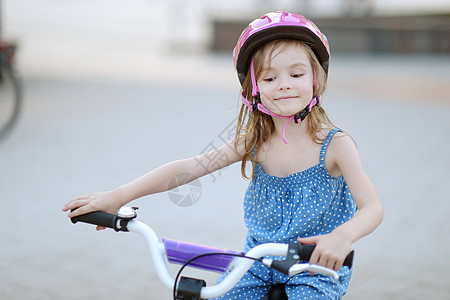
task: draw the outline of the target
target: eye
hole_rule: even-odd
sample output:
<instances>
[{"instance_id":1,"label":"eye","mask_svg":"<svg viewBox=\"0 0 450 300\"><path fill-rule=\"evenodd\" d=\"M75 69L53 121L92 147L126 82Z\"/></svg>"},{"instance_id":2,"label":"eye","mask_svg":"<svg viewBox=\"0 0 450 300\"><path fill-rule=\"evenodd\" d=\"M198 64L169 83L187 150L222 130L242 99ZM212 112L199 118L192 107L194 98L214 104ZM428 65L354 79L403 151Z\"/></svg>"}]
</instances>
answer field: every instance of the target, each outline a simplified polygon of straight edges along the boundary
<instances>
[{"instance_id":1,"label":"eye","mask_svg":"<svg viewBox=\"0 0 450 300\"><path fill-rule=\"evenodd\" d=\"M294 78L299 78L303 76L305 74L301 73L297 73L292 75L290 75Z\"/></svg>"},{"instance_id":2,"label":"eye","mask_svg":"<svg viewBox=\"0 0 450 300\"><path fill-rule=\"evenodd\" d=\"M275 80L275 78L273 77L267 77L262 80L266 82L271 82Z\"/></svg>"}]
</instances>

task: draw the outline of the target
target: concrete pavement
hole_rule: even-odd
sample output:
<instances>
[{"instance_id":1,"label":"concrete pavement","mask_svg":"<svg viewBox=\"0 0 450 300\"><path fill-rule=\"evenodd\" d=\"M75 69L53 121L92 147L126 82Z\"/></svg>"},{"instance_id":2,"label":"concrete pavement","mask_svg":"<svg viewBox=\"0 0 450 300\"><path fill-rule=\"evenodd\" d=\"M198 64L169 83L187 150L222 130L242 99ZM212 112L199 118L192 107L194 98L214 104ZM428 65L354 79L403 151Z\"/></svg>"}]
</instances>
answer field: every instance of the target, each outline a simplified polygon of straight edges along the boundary
<instances>
[{"instance_id":1,"label":"concrete pavement","mask_svg":"<svg viewBox=\"0 0 450 300\"><path fill-rule=\"evenodd\" d=\"M123 18L117 31L117 18L108 18L100 8L94 13L73 1L63 7L23 1L7 1L6 29L16 32L19 39L18 67L24 83L24 109L17 127L8 138L0 142L0 285L0 299L170 299L170 290L164 288L156 277L146 245L138 235L105 231L98 234L91 225L72 225L60 208L71 198L90 192L111 189L169 161L198 154L206 149L220 145L236 116L239 88L229 55L185 54L155 51L150 34L158 34ZM358 57L350 56L332 56L328 89L324 105L335 123L350 133L356 141L366 170L376 187L385 209L385 220L376 232L355 244L356 256L354 273L346 299L448 299L450 294L450 277L449 198L447 188L449 182L450 110L449 57ZM237 250L241 249L245 233L242 210L242 199L247 183L240 178L240 166L236 165L201 179L201 197L195 205L188 207L175 206L167 194L154 195L136 201L140 219L151 225L160 236ZM142 9L139 20L148 22L146 11ZM89 22L80 24L78 16L85 16ZM114 16L125 16L121 11L115 11ZM109 8L110 2L102 1ZM215 276L208 276L209 283Z\"/></svg>"},{"instance_id":2,"label":"concrete pavement","mask_svg":"<svg viewBox=\"0 0 450 300\"><path fill-rule=\"evenodd\" d=\"M192 81L187 84L169 77L162 78L155 85L149 77L134 81L132 77L116 78L79 78L65 74L54 76L43 71L42 76L23 68L25 99L23 115L12 135L0 143L0 225L2 229L0 255L0 299L132 299L169 299L170 291L162 287L156 276L144 241L137 235L107 231L98 233L88 225L72 225L60 209L70 198L89 192L109 189L128 181L165 162L197 154L207 147L220 144L222 134L234 119L238 92L231 83L216 86L214 75L204 77L197 85ZM347 130L356 140L366 169L376 187L385 208L385 220L376 232L355 244L356 254L355 269L347 299L448 299L450 272L449 205L447 188L449 180L450 103L448 87L443 86L428 93L420 89L449 79L445 58L423 58L418 60L338 57L334 59L333 74L339 74L339 80L331 81L325 105L337 125ZM136 201L141 219L152 225L160 236L237 250L241 249L245 231L242 220L242 197L247 183L240 178L238 165L201 180L202 192L200 200L191 207L176 207L166 194L155 195ZM415 70L426 75L390 97L387 91L403 79L390 75ZM196 57L200 65L193 72L211 67L225 74L230 70L222 57ZM371 90L344 87L344 83L354 80L364 81L365 76L373 78ZM387 76L373 76L377 71Z\"/></svg>"}]
</instances>

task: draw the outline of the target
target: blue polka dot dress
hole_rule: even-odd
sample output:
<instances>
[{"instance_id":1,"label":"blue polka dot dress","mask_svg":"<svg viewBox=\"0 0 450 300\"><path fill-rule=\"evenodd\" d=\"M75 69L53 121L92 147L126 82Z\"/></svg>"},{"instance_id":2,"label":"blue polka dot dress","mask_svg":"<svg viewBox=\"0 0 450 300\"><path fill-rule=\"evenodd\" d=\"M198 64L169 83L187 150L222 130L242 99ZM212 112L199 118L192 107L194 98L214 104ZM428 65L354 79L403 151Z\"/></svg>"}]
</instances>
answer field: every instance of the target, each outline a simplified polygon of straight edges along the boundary
<instances>
[{"instance_id":1,"label":"blue polka dot dress","mask_svg":"<svg viewBox=\"0 0 450 300\"><path fill-rule=\"evenodd\" d=\"M249 184L244 201L245 222L248 229L245 246L245 252L259 244L272 242L287 243L296 243L297 237L307 237L330 233L334 229L353 217L357 209L343 176L336 178L328 173L325 164L325 154L330 141L338 129L332 129L327 136L322 145L318 164L304 171L292 174L286 177L277 177L266 174L260 165L256 165L254 180ZM346 292L351 276L351 270L343 266L339 272L340 280L336 283L330 278L319 275L310 276L307 272L290 277L256 262L234 289L218 299L264 299L271 285L278 283L286 283L286 293L290 299L340 299Z\"/></svg>"}]
</instances>

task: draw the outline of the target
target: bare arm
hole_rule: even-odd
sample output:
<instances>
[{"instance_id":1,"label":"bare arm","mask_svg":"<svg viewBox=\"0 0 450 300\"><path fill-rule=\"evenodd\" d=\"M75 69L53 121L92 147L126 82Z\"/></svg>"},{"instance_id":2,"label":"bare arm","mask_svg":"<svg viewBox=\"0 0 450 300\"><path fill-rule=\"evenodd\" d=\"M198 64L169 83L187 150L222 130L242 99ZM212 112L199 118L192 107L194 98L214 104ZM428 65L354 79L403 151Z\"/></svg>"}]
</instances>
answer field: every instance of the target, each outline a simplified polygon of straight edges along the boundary
<instances>
[{"instance_id":1,"label":"bare arm","mask_svg":"<svg viewBox=\"0 0 450 300\"><path fill-rule=\"evenodd\" d=\"M360 159L356 146L350 137L340 135L333 139L327 154L329 154L330 164L333 175L338 176L343 175L358 208L358 211L353 218L333 230L330 234L321 236L299 239L299 242L306 244L317 244L316 249L311 258L310 263L314 264L316 263L336 270L340 269L344 260L350 249L352 244L359 239L369 234L377 228L381 222L383 217L383 210L380 201L373 185L363 168Z\"/></svg>"},{"instance_id":2,"label":"bare arm","mask_svg":"<svg viewBox=\"0 0 450 300\"><path fill-rule=\"evenodd\" d=\"M121 194L127 203L133 200L147 195L166 191L187 183L225 167L240 160L240 158L233 149L233 146L228 143L221 147L212 151L193 157L181 160L174 161L157 168L129 183L118 188L117 192ZM173 180L176 176L178 180Z\"/></svg>"},{"instance_id":3,"label":"bare arm","mask_svg":"<svg viewBox=\"0 0 450 300\"><path fill-rule=\"evenodd\" d=\"M350 138L346 135L340 143L337 148L336 154L338 157L336 160L338 167L345 179L352 195L359 210L352 219L336 229L347 233L351 239L352 243L374 231L380 224L383 218L383 211L382 206L375 189L371 181L363 168L356 146Z\"/></svg>"},{"instance_id":4,"label":"bare arm","mask_svg":"<svg viewBox=\"0 0 450 300\"><path fill-rule=\"evenodd\" d=\"M131 182L117 188L111 191L95 193L78 197L70 201L64 206L63 211L76 210L70 213L68 217L79 215L98 210L112 213L116 213L120 207L138 198L148 195L166 191L189 182L239 161L242 157L235 151L232 140L219 148L209 152L190 158L174 161L157 168L138 178ZM176 176L177 180L171 180L175 178Z\"/></svg>"}]
</instances>

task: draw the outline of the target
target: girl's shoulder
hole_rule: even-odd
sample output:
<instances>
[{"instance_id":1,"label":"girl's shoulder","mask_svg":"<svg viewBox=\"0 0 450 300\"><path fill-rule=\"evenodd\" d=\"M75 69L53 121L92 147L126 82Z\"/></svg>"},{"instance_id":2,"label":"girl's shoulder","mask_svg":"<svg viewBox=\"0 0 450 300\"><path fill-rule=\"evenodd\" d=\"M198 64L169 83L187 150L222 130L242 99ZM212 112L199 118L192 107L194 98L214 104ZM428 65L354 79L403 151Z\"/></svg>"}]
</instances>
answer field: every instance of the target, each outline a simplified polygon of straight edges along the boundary
<instances>
[{"instance_id":1,"label":"girl's shoulder","mask_svg":"<svg viewBox=\"0 0 450 300\"><path fill-rule=\"evenodd\" d=\"M356 146L356 142L354 140L348 133L341 129L336 127L324 127L317 133L316 138L321 144L327 140L328 137L329 139L329 145L333 144L350 143Z\"/></svg>"},{"instance_id":2,"label":"girl's shoulder","mask_svg":"<svg viewBox=\"0 0 450 300\"><path fill-rule=\"evenodd\" d=\"M350 148L355 148L356 150L356 143L354 139L346 132L341 129L336 128L334 135L330 138L328 147L327 152L338 152L340 153L344 151L344 152ZM333 129L326 131L325 136L325 140Z\"/></svg>"},{"instance_id":3,"label":"girl's shoulder","mask_svg":"<svg viewBox=\"0 0 450 300\"><path fill-rule=\"evenodd\" d=\"M347 133L343 131L337 131L330 140L326 151L325 160L327 167L330 171L337 168L339 171L333 175L335 175L341 171L339 166L343 164L352 163L356 162L360 160L358 152L356 143L352 137ZM333 173L332 171L329 173Z\"/></svg>"},{"instance_id":4,"label":"girl's shoulder","mask_svg":"<svg viewBox=\"0 0 450 300\"><path fill-rule=\"evenodd\" d=\"M355 160L359 160L359 155L356 146L356 144L352 137L346 132L340 129L336 130L332 137L329 136L331 131L335 128L325 128L320 133L324 143L329 137L328 145L326 145L325 160L325 164L327 168L329 173L335 177L339 177L342 173L340 166L344 162L350 162Z\"/></svg>"}]
</instances>

